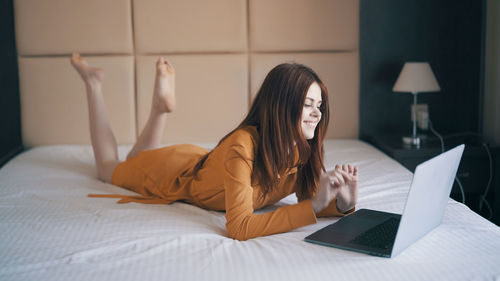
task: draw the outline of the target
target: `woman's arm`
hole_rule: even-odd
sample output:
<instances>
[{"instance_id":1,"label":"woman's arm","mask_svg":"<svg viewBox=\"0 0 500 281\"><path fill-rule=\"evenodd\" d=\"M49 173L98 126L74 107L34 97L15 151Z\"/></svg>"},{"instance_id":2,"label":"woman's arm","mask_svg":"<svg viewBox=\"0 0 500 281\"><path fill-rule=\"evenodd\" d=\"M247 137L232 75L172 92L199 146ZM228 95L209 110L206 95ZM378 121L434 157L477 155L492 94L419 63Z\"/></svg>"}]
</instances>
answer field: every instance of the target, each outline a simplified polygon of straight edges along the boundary
<instances>
[{"instance_id":1,"label":"woman's arm","mask_svg":"<svg viewBox=\"0 0 500 281\"><path fill-rule=\"evenodd\" d=\"M251 181L253 166L253 151L242 145L234 144L228 150L225 159L225 173L224 177L225 193L226 219L226 227L229 233L229 237L239 240L246 240L251 238L285 232L307 225L312 224L316 222L316 217L311 204L311 200L305 200L297 204L281 207L275 211L257 215L253 213L253 189L251 185Z\"/></svg>"}]
</instances>

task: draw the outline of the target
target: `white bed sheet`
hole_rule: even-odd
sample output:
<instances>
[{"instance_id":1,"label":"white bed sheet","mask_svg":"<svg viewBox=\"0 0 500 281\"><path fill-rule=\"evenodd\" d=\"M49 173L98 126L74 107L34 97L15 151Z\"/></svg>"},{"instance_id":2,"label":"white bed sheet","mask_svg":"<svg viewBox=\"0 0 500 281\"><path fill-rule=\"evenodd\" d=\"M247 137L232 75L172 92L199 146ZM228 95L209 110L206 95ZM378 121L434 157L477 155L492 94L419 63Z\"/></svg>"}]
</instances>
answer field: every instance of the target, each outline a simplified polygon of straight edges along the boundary
<instances>
[{"instance_id":1,"label":"white bed sheet","mask_svg":"<svg viewBox=\"0 0 500 281\"><path fill-rule=\"evenodd\" d=\"M205 210L185 203L174 203L169 205L117 204L115 199L87 198L88 193L110 193L133 194L127 190L97 181L91 148L87 146L58 146L36 147L23 153L11 161L0 170L0 280L280 280L500 280L500 228L477 215L464 205L450 199L445 214L443 224L392 260L303 242L303 238L339 218L320 218L318 223L285 233L240 242L226 237L224 213ZM333 168L336 163L352 163L360 166L360 190L358 208L367 208L398 213L402 212L412 174L402 166L369 145L357 140L335 140L326 142L326 167ZM265 212L280 206L297 202L293 194L273 206L257 212ZM123 146L118 150L123 158L130 147Z\"/></svg>"}]
</instances>

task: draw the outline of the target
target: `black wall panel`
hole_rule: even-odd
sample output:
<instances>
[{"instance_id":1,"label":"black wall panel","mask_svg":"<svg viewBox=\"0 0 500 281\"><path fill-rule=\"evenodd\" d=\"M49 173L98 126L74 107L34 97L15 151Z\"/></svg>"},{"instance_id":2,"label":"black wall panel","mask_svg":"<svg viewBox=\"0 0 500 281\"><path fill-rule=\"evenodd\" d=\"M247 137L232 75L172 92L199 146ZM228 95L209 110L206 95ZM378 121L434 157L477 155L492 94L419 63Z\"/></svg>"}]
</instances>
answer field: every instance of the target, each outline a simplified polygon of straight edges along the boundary
<instances>
[{"instance_id":1,"label":"black wall panel","mask_svg":"<svg viewBox=\"0 0 500 281\"><path fill-rule=\"evenodd\" d=\"M13 0L2 0L0 3L0 166L17 153L21 151L22 147L20 119L20 111L19 96L17 56L15 41L13 7Z\"/></svg>"},{"instance_id":2,"label":"black wall panel","mask_svg":"<svg viewBox=\"0 0 500 281\"><path fill-rule=\"evenodd\" d=\"M361 0L360 18L360 134L362 138L374 134L397 133L411 135L410 105L414 101L411 93L396 93L391 91L404 63L408 61L429 61L442 91L433 93L422 93L418 95L418 103L428 103L430 117L436 129L443 134L470 131L478 132L481 130L482 102L482 34L485 0L405 0L401 1L387 0Z\"/></svg>"}]
</instances>

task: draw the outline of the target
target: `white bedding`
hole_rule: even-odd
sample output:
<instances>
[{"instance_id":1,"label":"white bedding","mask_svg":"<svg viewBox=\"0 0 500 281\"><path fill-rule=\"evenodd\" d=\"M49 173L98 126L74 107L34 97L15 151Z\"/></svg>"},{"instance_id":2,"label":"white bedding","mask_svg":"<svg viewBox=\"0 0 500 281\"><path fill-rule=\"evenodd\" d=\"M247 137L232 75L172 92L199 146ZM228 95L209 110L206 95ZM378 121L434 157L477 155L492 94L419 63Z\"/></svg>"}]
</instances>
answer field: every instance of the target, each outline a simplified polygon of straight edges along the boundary
<instances>
[{"instance_id":1,"label":"white bedding","mask_svg":"<svg viewBox=\"0 0 500 281\"><path fill-rule=\"evenodd\" d=\"M285 280L500 280L500 228L474 213L467 206L450 199L444 217L443 224L392 260L303 242L304 237L338 219L336 218L319 219L318 223L289 232L240 242L226 237L224 213L204 210L184 203L174 203L170 205L116 204L117 199L87 198L88 193L132 193L118 187L98 182L90 146L48 146L34 148L16 157L0 170L0 280ZM365 143L354 140L334 140L326 143L326 166L331 169L336 163L352 163L360 166L360 190L358 208L367 208L398 213L402 212L412 174L399 164ZM297 202L293 194L279 202L278 206ZM122 146L119 152L123 159L129 147ZM274 206L257 212L270 211Z\"/></svg>"}]
</instances>

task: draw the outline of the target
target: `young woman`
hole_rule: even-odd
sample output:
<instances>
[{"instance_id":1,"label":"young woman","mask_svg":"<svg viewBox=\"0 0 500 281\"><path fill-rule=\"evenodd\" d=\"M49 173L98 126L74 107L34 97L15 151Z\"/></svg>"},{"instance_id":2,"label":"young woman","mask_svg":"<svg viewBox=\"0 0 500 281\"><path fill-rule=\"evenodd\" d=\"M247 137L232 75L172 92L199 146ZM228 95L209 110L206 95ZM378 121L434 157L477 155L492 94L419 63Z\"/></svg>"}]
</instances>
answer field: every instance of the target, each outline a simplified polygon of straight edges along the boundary
<instances>
[{"instance_id":1,"label":"young woman","mask_svg":"<svg viewBox=\"0 0 500 281\"><path fill-rule=\"evenodd\" d=\"M89 195L95 197L122 198L118 203L135 202L157 204L166 204L176 201L184 201L206 209L226 211L226 227L230 238L241 240L283 232L314 223L319 216L340 216L353 211L357 200L358 167L349 165L337 165L333 171L327 173L323 164L323 144L329 120L328 96L326 88L314 71L300 64L282 64L275 67L266 77L246 117L237 128L224 137L212 151L193 145L176 145L159 148L167 113L175 110L175 72L173 66L163 58L159 58L156 64L156 73L151 114L135 145L122 163L118 158L117 144L109 124L104 105L102 93L104 74L102 69L89 66L78 54L72 54L71 63L84 80L88 100L91 138L99 179L136 192L140 196L104 195ZM274 204L294 191L300 203L281 207L274 211L259 215L252 213L257 209Z\"/></svg>"}]
</instances>

